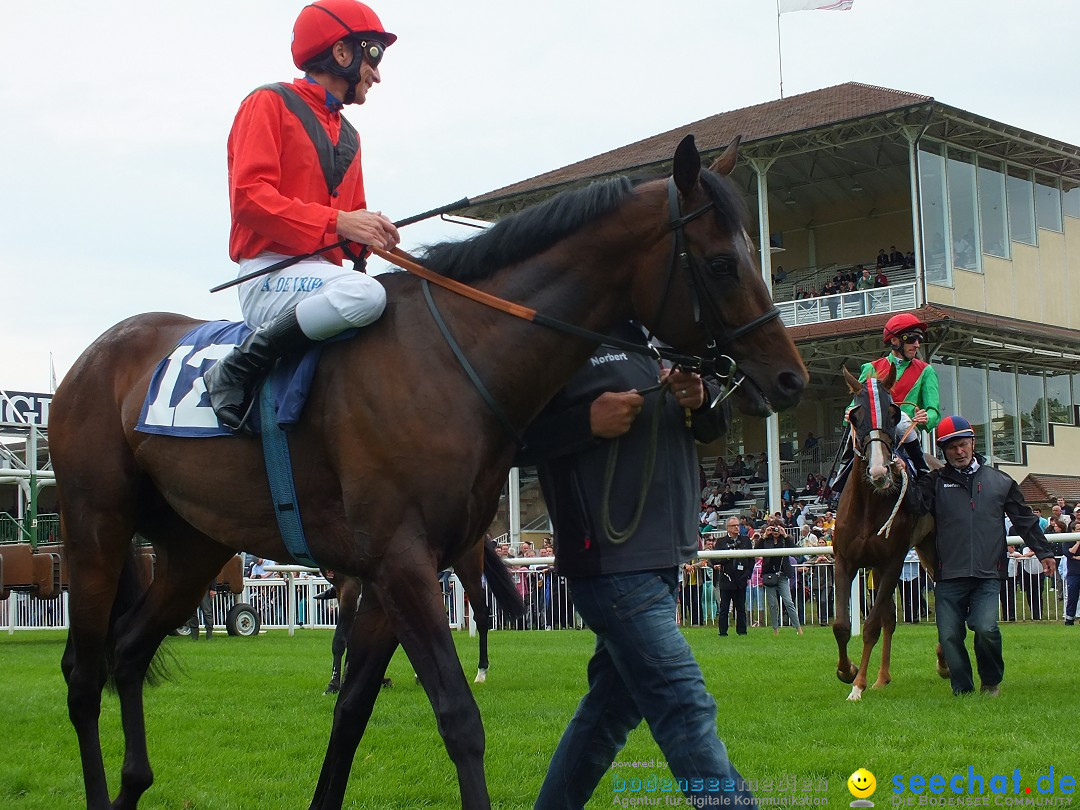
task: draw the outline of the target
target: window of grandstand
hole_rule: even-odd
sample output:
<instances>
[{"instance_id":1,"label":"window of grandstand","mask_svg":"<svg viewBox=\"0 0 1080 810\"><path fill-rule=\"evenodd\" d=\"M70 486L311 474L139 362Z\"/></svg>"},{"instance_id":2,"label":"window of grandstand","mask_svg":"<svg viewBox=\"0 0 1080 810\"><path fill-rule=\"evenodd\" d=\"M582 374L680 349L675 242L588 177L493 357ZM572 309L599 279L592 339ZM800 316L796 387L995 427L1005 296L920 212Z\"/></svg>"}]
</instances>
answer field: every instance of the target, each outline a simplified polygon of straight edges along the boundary
<instances>
[{"instance_id":1,"label":"window of grandstand","mask_svg":"<svg viewBox=\"0 0 1080 810\"><path fill-rule=\"evenodd\" d=\"M1056 178L1036 174L1035 179L1035 210L1037 227L1051 231L1062 232L1063 228L1062 223L1061 198Z\"/></svg>"},{"instance_id":2,"label":"window of grandstand","mask_svg":"<svg viewBox=\"0 0 1080 810\"><path fill-rule=\"evenodd\" d=\"M978 247L976 204L976 177L974 153L950 147L947 152L947 184L951 232L952 258L953 267L979 272L981 252Z\"/></svg>"},{"instance_id":3,"label":"window of grandstand","mask_svg":"<svg viewBox=\"0 0 1080 810\"><path fill-rule=\"evenodd\" d=\"M979 361L960 357L957 372L957 380L959 407L955 412L964 414L975 429L976 437L976 451L987 456L989 452L988 433L989 417L986 371Z\"/></svg>"},{"instance_id":4,"label":"window of grandstand","mask_svg":"<svg viewBox=\"0 0 1080 810\"><path fill-rule=\"evenodd\" d=\"M1047 403L1042 370L1020 367L1017 371L1017 383L1021 437L1021 441L1044 443L1048 442Z\"/></svg>"},{"instance_id":5,"label":"window of grandstand","mask_svg":"<svg viewBox=\"0 0 1080 810\"><path fill-rule=\"evenodd\" d=\"M952 286L951 269L946 249L948 237L948 219L946 215L946 177L943 145L929 141L920 142L918 158L922 220L922 231L924 235L924 263L926 282L944 286Z\"/></svg>"},{"instance_id":6,"label":"window of grandstand","mask_svg":"<svg viewBox=\"0 0 1080 810\"><path fill-rule=\"evenodd\" d=\"M1053 371L1047 370L1045 379L1046 389L1047 413L1049 422L1060 424L1073 424L1073 413L1071 391L1071 376L1066 372Z\"/></svg>"},{"instance_id":7,"label":"window of grandstand","mask_svg":"<svg viewBox=\"0 0 1080 810\"><path fill-rule=\"evenodd\" d=\"M1017 439L1017 428L1018 414L1015 371L1013 366L1007 364L989 363L988 368L989 400L989 411L991 431L992 452L998 461L1020 462L1020 448Z\"/></svg>"},{"instance_id":8,"label":"window of grandstand","mask_svg":"<svg viewBox=\"0 0 1080 810\"><path fill-rule=\"evenodd\" d=\"M1009 166L1006 186L1007 190L1010 237L1012 241L1036 246L1036 238L1034 216L1034 193L1030 170Z\"/></svg>"},{"instance_id":9,"label":"window of grandstand","mask_svg":"<svg viewBox=\"0 0 1080 810\"><path fill-rule=\"evenodd\" d=\"M957 404L957 396L956 392L957 376L955 358L948 357L934 356L931 361L937 373L939 384L939 408L941 415L956 414L961 412Z\"/></svg>"},{"instance_id":10,"label":"window of grandstand","mask_svg":"<svg viewBox=\"0 0 1080 810\"><path fill-rule=\"evenodd\" d=\"M1069 186L1066 181L1062 189L1062 209L1065 216L1080 218L1080 185L1075 185Z\"/></svg>"},{"instance_id":11,"label":"window of grandstand","mask_svg":"<svg viewBox=\"0 0 1080 810\"><path fill-rule=\"evenodd\" d=\"M1006 259L1010 258L1005 183L1002 162L980 157L978 163L978 198L983 252Z\"/></svg>"}]
</instances>

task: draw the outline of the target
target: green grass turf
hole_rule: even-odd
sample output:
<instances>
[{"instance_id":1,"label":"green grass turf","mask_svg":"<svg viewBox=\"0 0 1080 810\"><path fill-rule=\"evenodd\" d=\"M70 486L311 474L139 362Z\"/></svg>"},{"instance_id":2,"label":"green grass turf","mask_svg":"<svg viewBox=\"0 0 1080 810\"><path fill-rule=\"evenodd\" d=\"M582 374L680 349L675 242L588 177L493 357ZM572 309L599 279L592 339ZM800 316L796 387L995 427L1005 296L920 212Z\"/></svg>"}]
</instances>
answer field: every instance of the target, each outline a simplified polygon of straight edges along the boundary
<instances>
[{"instance_id":1,"label":"green grass turf","mask_svg":"<svg viewBox=\"0 0 1080 810\"><path fill-rule=\"evenodd\" d=\"M742 775L757 782L759 797L809 796L848 806L847 777L860 766L878 777L877 807L890 804L892 775L967 773L969 765L986 776L1020 770L1022 791L1044 773L1077 775L1069 753L1079 717L1075 695L1080 629L1044 624L1003 626L1007 671L1002 698L955 698L933 671L934 627L923 624L899 627L892 671L894 682L884 691L869 690L860 704L846 701L849 688L834 678L835 646L829 628L808 627L804 638L787 629L776 639L768 630L754 629L748 637L717 638L713 629L685 630L719 705L720 734ZM331 721L333 699L322 695L329 671L330 631L301 630L291 639L282 630L247 639L218 636L210 643L168 638L174 678L146 691L149 749L157 780L141 804L147 808L306 808L316 782ZM585 668L594 640L589 631L502 632L491 635L492 670L487 684L473 686L487 729L486 768L494 807L531 808L553 749L585 688ZM65 636L52 630L0 635L0 725L4 749L0 762L0 808L70 808L84 803L77 745L66 714L65 687L58 667ZM432 710L401 651L389 666L394 688L383 691L357 755L345 807L357 808L457 807L457 779L436 731ZM614 780L669 775L665 768L632 766L663 757L644 726L633 733L614 770L603 779L590 807L610 807L616 797L664 794L613 792ZM116 696L106 693L102 714L103 750L112 793L117 790L123 749ZM476 641L461 632L454 637L470 680L477 660ZM781 782L793 779L815 789L795 792Z\"/></svg>"}]
</instances>

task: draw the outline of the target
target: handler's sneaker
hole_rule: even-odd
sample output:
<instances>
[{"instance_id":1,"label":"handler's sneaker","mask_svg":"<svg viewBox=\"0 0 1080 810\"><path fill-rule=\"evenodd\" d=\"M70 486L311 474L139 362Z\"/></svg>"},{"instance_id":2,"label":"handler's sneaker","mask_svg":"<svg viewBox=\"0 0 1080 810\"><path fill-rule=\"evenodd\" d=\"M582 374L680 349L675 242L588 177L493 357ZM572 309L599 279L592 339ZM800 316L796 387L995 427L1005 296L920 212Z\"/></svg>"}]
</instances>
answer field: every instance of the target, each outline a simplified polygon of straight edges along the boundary
<instances>
[{"instance_id":1,"label":"handler's sneaker","mask_svg":"<svg viewBox=\"0 0 1080 810\"><path fill-rule=\"evenodd\" d=\"M980 691L986 694L990 697L997 697L1001 695L1000 684L989 685L983 684L981 687Z\"/></svg>"}]
</instances>

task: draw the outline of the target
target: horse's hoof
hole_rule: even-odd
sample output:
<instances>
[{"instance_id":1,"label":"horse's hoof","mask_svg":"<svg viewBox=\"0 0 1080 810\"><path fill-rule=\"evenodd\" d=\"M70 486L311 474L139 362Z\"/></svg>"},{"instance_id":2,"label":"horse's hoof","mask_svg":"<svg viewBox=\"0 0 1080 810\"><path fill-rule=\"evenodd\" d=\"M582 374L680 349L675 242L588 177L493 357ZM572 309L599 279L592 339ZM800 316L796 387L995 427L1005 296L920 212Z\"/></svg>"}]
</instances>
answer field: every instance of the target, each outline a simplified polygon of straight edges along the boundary
<instances>
[{"instance_id":1,"label":"horse's hoof","mask_svg":"<svg viewBox=\"0 0 1080 810\"><path fill-rule=\"evenodd\" d=\"M487 669L481 668L477 671L476 677L474 679L474 683L482 683L486 682L487 674Z\"/></svg>"},{"instance_id":2,"label":"horse's hoof","mask_svg":"<svg viewBox=\"0 0 1080 810\"><path fill-rule=\"evenodd\" d=\"M839 680L845 684L849 684L853 683L858 673L857 669L853 667L847 671L844 671L837 669L836 673Z\"/></svg>"},{"instance_id":3,"label":"horse's hoof","mask_svg":"<svg viewBox=\"0 0 1080 810\"><path fill-rule=\"evenodd\" d=\"M947 680L951 678L951 672L947 666L939 666L936 671L940 678Z\"/></svg>"},{"instance_id":4,"label":"horse's hoof","mask_svg":"<svg viewBox=\"0 0 1080 810\"><path fill-rule=\"evenodd\" d=\"M886 687L891 682L891 678L889 679L883 679L878 678L873 685L872 688L877 689L881 689Z\"/></svg>"},{"instance_id":5,"label":"horse's hoof","mask_svg":"<svg viewBox=\"0 0 1080 810\"><path fill-rule=\"evenodd\" d=\"M857 686L853 686L852 690L847 699L849 701L858 701L862 699L863 689Z\"/></svg>"},{"instance_id":6,"label":"horse's hoof","mask_svg":"<svg viewBox=\"0 0 1080 810\"><path fill-rule=\"evenodd\" d=\"M340 690L340 683L332 681L328 685L324 691L324 695L338 694Z\"/></svg>"},{"instance_id":7,"label":"horse's hoof","mask_svg":"<svg viewBox=\"0 0 1080 810\"><path fill-rule=\"evenodd\" d=\"M393 683L392 679L388 678L383 678L381 684L381 689L388 689L393 687Z\"/></svg>"}]
</instances>

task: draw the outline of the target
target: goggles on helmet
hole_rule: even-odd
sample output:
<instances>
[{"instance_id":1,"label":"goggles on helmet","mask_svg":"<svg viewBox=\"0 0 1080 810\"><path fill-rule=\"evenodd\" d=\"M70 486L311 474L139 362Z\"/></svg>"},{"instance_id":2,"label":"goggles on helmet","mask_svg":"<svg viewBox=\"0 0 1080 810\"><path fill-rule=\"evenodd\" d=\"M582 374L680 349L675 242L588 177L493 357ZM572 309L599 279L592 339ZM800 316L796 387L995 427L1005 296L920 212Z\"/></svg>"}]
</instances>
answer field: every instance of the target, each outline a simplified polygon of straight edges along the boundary
<instances>
[{"instance_id":1,"label":"goggles on helmet","mask_svg":"<svg viewBox=\"0 0 1080 810\"><path fill-rule=\"evenodd\" d=\"M906 332L898 336L902 343L910 345L919 342L925 341L925 334L920 331L912 331L910 332Z\"/></svg>"},{"instance_id":2,"label":"goggles on helmet","mask_svg":"<svg viewBox=\"0 0 1080 810\"><path fill-rule=\"evenodd\" d=\"M365 58L373 69L377 68L383 57L387 46L378 40L370 39L366 40L362 40L358 42L359 53Z\"/></svg>"}]
</instances>

